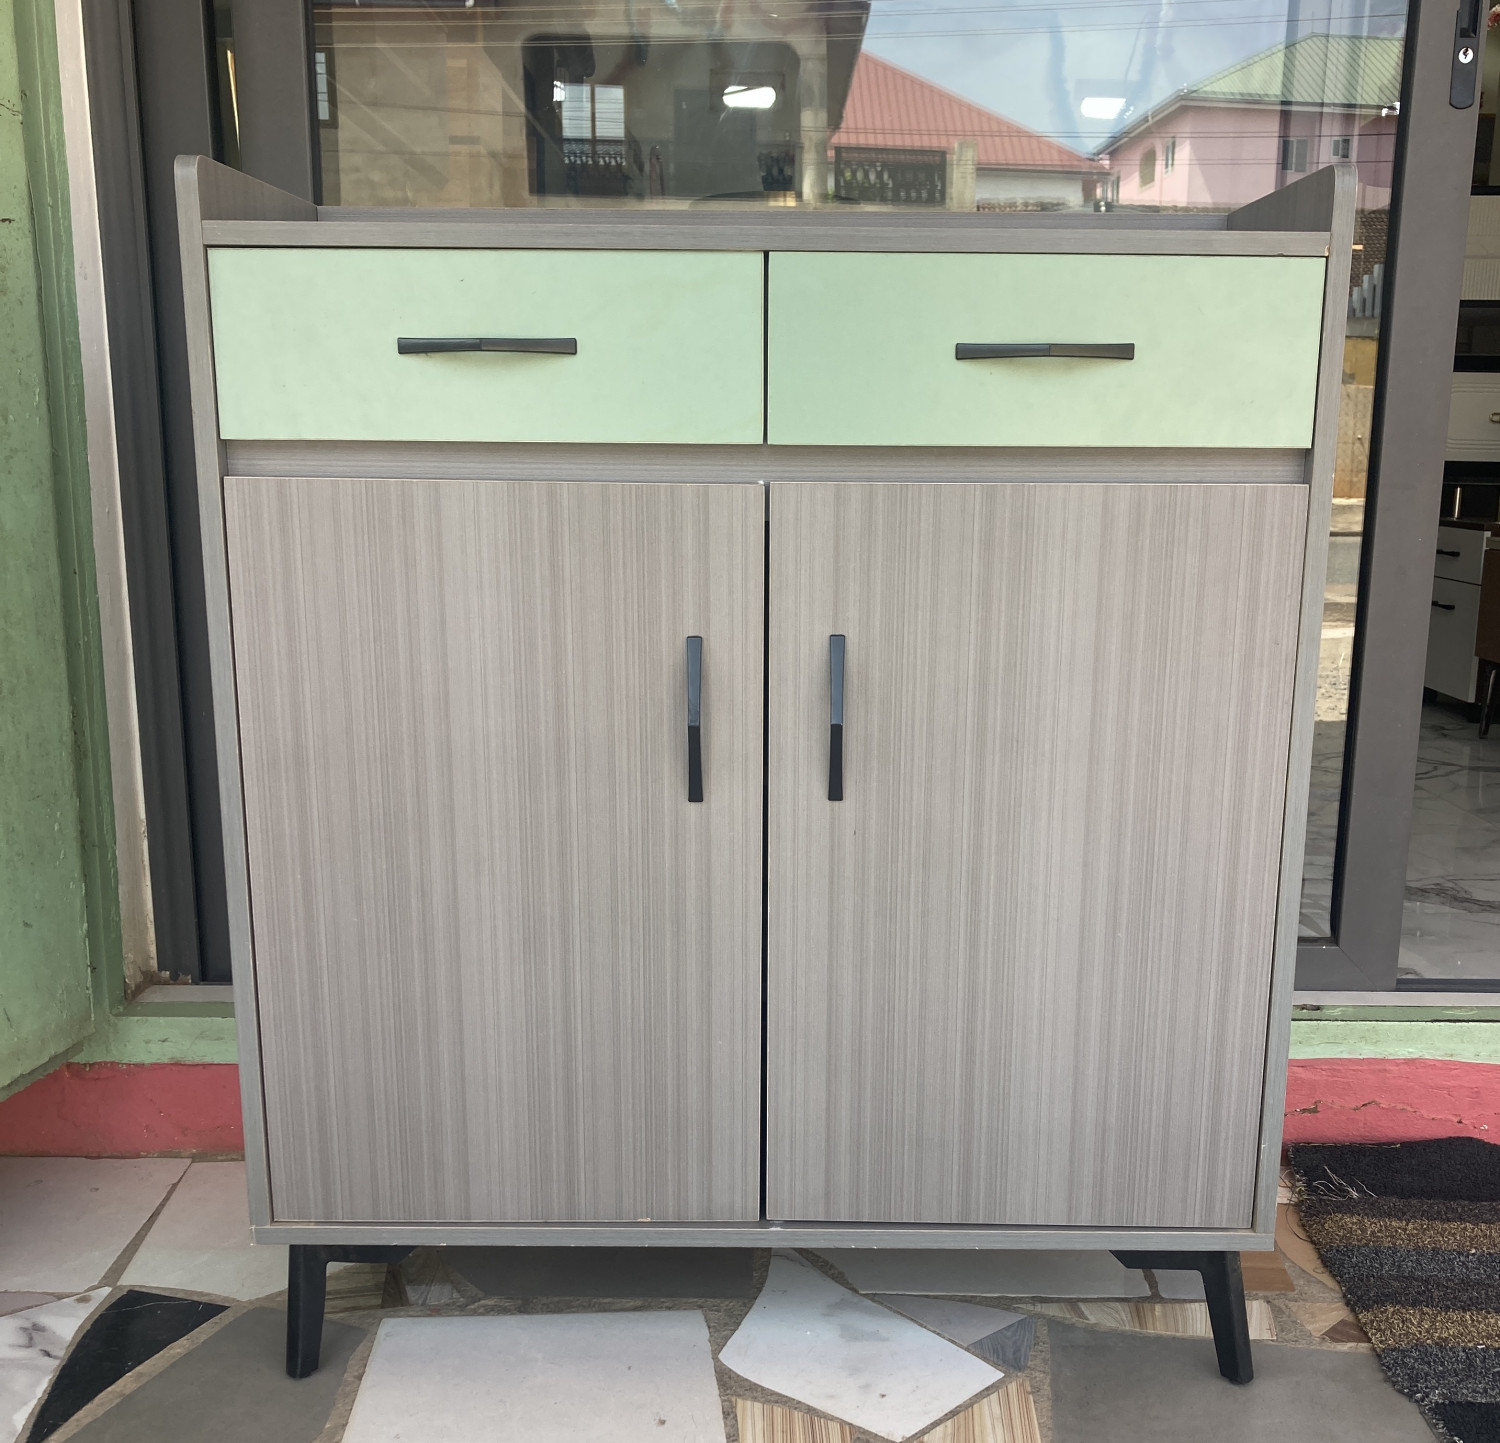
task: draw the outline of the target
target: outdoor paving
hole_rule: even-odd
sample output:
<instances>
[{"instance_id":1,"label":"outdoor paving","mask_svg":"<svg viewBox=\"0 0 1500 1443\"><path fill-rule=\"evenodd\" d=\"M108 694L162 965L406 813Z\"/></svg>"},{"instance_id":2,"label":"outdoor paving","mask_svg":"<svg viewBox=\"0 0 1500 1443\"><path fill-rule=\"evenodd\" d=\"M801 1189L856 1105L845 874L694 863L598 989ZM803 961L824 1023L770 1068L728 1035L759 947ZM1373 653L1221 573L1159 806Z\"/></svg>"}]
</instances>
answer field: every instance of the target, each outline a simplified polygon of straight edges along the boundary
<instances>
[{"instance_id":1,"label":"outdoor paving","mask_svg":"<svg viewBox=\"0 0 1500 1443\"><path fill-rule=\"evenodd\" d=\"M249 1245L241 1164L13 1159L0 1164L0 1230L28 1246L0 1245L0 1443L158 1443L393 1443L397 1440L551 1443L672 1443L1132 1443L1315 1437L1322 1443L1400 1443L1431 1438L1415 1409L1386 1383L1368 1344L1285 1207L1279 1253L1247 1257L1257 1381L1240 1389L1218 1378L1201 1290L1191 1275L1127 1271L1106 1254L889 1253L599 1249L419 1249L398 1266L352 1264L330 1274L322 1369L299 1383L284 1376L283 1250Z\"/></svg>"}]
</instances>

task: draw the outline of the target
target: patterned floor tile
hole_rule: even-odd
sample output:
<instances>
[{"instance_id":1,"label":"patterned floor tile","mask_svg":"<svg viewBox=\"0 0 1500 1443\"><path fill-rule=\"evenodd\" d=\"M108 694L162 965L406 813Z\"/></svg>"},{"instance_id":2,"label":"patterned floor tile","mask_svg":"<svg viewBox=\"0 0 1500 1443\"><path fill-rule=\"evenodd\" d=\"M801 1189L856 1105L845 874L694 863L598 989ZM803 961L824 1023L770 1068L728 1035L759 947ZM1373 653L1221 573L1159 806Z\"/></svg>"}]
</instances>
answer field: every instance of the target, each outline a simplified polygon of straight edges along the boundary
<instances>
[{"instance_id":1,"label":"patterned floor tile","mask_svg":"<svg viewBox=\"0 0 1500 1443\"><path fill-rule=\"evenodd\" d=\"M852 1443L853 1431L845 1424L784 1407L735 1397L734 1401L740 1443Z\"/></svg>"},{"instance_id":2,"label":"patterned floor tile","mask_svg":"<svg viewBox=\"0 0 1500 1443\"><path fill-rule=\"evenodd\" d=\"M985 1398L980 1403L923 1436L921 1443L1042 1443L1040 1426L1027 1380L1019 1379Z\"/></svg>"}]
</instances>

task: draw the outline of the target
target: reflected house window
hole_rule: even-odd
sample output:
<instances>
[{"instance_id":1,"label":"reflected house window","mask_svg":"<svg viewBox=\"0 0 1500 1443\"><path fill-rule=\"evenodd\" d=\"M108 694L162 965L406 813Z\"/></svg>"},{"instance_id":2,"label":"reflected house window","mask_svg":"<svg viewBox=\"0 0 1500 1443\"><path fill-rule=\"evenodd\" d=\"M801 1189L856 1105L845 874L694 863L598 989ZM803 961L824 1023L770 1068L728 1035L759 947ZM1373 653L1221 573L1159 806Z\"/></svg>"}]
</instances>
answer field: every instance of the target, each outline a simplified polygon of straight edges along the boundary
<instances>
[{"instance_id":1,"label":"reflected house window","mask_svg":"<svg viewBox=\"0 0 1500 1443\"><path fill-rule=\"evenodd\" d=\"M1333 160L1349 160L1352 156L1352 136L1347 136L1334 137L1331 143L1330 155Z\"/></svg>"},{"instance_id":2,"label":"reflected house window","mask_svg":"<svg viewBox=\"0 0 1500 1443\"><path fill-rule=\"evenodd\" d=\"M1143 148L1155 148L1168 125L1175 137L1173 204L1225 212L1256 199L1321 163L1337 141L1348 141L1347 159L1358 151L1356 204L1363 211L1389 206L1404 42L1399 35L1310 34L1290 44L1279 43L1177 91L1137 116L1122 111L1122 125L1099 149L1122 178L1122 204L1142 200L1140 173ZM1282 119L1290 113L1308 135L1284 136Z\"/></svg>"},{"instance_id":3,"label":"reflected house window","mask_svg":"<svg viewBox=\"0 0 1500 1443\"><path fill-rule=\"evenodd\" d=\"M834 200L881 204L944 206L953 209L990 211L1080 209L1099 198L1107 175L1100 161L970 101L865 50L858 56L840 125L832 135Z\"/></svg>"},{"instance_id":4,"label":"reflected house window","mask_svg":"<svg viewBox=\"0 0 1500 1443\"><path fill-rule=\"evenodd\" d=\"M1177 139L1173 137L1167 141L1163 151L1162 162L1163 174L1169 174L1174 170L1176 157Z\"/></svg>"},{"instance_id":5,"label":"reflected house window","mask_svg":"<svg viewBox=\"0 0 1500 1443\"><path fill-rule=\"evenodd\" d=\"M1149 147L1141 153L1138 166L1138 184L1143 189L1153 184L1155 180L1157 155L1155 147Z\"/></svg>"}]
</instances>

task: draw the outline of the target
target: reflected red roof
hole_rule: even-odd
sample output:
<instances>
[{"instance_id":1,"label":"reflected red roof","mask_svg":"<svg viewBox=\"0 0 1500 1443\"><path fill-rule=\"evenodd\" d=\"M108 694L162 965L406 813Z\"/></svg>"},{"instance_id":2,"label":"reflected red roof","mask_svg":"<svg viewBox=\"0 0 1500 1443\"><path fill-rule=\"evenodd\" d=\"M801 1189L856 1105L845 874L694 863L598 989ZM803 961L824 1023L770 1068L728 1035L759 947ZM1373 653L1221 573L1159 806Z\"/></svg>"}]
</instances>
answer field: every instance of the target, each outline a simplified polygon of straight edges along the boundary
<instances>
[{"instance_id":1,"label":"reflected red roof","mask_svg":"<svg viewBox=\"0 0 1500 1443\"><path fill-rule=\"evenodd\" d=\"M960 139L976 140L978 166L1042 170L1091 171L1102 169L1098 162L1002 116L978 106L895 65L862 51L858 57L840 128L831 138L830 145L952 150L954 143Z\"/></svg>"}]
</instances>

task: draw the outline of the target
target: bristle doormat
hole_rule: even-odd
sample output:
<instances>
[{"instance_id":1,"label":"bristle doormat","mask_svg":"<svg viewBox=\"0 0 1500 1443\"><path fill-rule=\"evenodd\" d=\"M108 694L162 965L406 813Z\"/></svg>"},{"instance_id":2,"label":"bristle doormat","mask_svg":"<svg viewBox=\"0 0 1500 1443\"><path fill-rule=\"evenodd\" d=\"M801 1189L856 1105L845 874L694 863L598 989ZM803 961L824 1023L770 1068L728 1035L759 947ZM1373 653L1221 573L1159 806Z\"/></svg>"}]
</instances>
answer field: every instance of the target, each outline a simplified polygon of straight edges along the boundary
<instances>
[{"instance_id":1,"label":"bristle doormat","mask_svg":"<svg viewBox=\"0 0 1500 1443\"><path fill-rule=\"evenodd\" d=\"M1309 1145L1292 1147L1289 1154L1305 1188L1298 1205L1307 1232L1370 1339L1391 1382L1420 1405L1430 1421L1457 1443L1500 1443L1500 1147L1468 1136L1390 1145Z\"/></svg>"}]
</instances>

